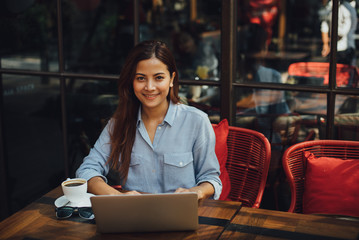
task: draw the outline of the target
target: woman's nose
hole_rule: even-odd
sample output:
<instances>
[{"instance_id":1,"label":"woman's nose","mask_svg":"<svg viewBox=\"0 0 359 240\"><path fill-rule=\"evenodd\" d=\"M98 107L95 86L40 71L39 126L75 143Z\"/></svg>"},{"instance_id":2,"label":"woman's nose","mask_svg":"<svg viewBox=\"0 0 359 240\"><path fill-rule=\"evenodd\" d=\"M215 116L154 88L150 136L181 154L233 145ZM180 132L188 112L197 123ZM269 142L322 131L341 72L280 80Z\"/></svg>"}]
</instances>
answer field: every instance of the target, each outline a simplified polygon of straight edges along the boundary
<instances>
[{"instance_id":1,"label":"woman's nose","mask_svg":"<svg viewBox=\"0 0 359 240\"><path fill-rule=\"evenodd\" d=\"M145 85L146 90L153 90L155 88L155 84L154 84L153 80L149 79L146 83L146 87Z\"/></svg>"}]
</instances>

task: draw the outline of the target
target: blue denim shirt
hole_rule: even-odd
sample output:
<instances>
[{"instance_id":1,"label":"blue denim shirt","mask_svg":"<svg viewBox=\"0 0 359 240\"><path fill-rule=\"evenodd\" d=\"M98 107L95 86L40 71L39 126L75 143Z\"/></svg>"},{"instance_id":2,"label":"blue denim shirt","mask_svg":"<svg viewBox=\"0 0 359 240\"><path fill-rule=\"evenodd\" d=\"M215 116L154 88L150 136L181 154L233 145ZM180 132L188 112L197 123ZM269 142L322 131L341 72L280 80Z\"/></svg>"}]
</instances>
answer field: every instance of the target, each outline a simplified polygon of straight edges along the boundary
<instances>
[{"instance_id":1,"label":"blue denim shirt","mask_svg":"<svg viewBox=\"0 0 359 240\"><path fill-rule=\"evenodd\" d=\"M218 199L221 193L222 185L219 177L220 173L218 161L215 152L215 135L212 127L207 115L198 109L182 104L174 104L171 102L164 120L157 128L154 139L153 144L151 142L145 127L141 119L141 108L138 114L136 137L133 148L127 182L122 186L127 190L135 190L143 192L158 193L174 192L178 187L189 188L193 187L203 182L208 182L212 184L215 190L213 198ZM107 182L106 176L110 170L106 162L110 153L110 141L109 132L111 124L107 124L91 151L77 171L76 176L89 180L93 177L100 176Z\"/></svg>"}]
</instances>

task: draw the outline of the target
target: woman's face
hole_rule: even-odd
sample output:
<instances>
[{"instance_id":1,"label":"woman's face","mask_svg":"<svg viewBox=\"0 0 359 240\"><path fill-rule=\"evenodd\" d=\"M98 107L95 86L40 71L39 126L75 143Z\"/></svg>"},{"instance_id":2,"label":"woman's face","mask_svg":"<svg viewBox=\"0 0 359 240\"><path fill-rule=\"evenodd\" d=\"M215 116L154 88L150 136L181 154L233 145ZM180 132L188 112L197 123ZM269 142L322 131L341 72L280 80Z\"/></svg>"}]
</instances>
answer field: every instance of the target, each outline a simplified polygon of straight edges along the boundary
<instances>
[{"instance_id":1,"label":"woman's face","mask_svg":"<svg viewBox=\"0 0 359 240\"><path fill-rule=\"evenodd\" d=\"M140 61L137 65L135 77L133 84L134 93L141 103L143 108L154 109L159 109L163 108L164 111L167 111L168 104L167 97L169 90L173 85L173 81L175 76L175 73L170 74L165 64L153 56L152 58L145 60Z\"/></svg>"}]
</instances>

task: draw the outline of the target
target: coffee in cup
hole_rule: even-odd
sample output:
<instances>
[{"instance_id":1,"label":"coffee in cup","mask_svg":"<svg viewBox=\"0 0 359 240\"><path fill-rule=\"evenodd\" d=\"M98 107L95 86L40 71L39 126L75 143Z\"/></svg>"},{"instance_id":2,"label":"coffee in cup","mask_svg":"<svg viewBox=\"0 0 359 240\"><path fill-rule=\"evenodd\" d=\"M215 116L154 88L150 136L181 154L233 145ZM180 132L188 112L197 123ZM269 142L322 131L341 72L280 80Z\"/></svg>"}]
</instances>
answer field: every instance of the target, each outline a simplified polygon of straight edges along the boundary
<instances>
[{"instance_id":1,"label":"coffee in cup","mask_svg":"<svg viewBox=\"0 0 359 240\"><path fill-rule=\"evenodd\" d=\"M79 202L80 202L86 199L87 193L87 183L86 179L78 178L74 178L72 179L68 178L67 180L63 181L61 185L62 187L63 192L65 196L69 201L74 203Z\"/></svg>"}]
</instances>

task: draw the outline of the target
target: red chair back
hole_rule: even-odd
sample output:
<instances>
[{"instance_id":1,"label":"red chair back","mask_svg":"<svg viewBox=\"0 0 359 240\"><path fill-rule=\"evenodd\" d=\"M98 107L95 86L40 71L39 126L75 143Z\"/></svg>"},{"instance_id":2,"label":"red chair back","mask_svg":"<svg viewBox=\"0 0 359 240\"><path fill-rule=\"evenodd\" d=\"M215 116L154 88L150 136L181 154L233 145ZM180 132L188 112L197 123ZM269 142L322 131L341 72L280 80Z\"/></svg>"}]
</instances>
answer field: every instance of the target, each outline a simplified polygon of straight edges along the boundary
<instances>
[{"instance_id":1,"label":"red chair back","mask_svg":"<svg viewBox=\"0 0 359 240\"><path fill-rule=\"evenodd\" d=\"M306 159L304 155L304 151L308 151L312 153L317 157L329 157L345 159L359 159L359 142L355 141L333 140L315 140L313 141L308 141L295 144L288 148L284 153L282 159L283 168L290 186L291 192L291 203L288 212L302 213L303 195L304 191L306 164Z\"/></svg>"},{"instance_id":2,"label":"red chair back","mask_svg":"<svg viewBox=\"0 0 359 240\"><path fill-rule=\"evenodd\" d=\"M291 64L288 69L288 78L303 77L311 77L322 78L323 80L322 84L327 85L329 82L329 62L297 62ZM337 64L336 69L336 82L338 87L342 87L346 86L351 87L356 87L358 82L359 75L358 74L358 69L354 66L343 64Z\"/></svg>"},{"instance_id":3,"label":"red chair back","mask_svg":"<svg viewBox=\"0 0 359 240\"><path fill-rule=\"evenodd\" d=\"M231 191L229 195L229 199L235 201L241 201L244 206L259 208L262 198L267 178L271 155L271 149L270 144L266 137L261 133L253 130L237 127L229 126L229 134L227 139L228 153L228 157L226 167L230 178L231 186Z\"/></svg>"}]
</instances>

